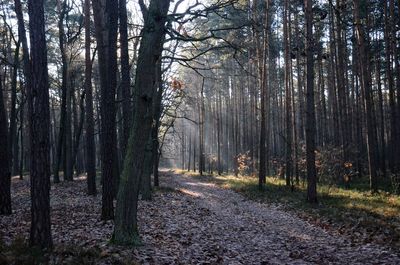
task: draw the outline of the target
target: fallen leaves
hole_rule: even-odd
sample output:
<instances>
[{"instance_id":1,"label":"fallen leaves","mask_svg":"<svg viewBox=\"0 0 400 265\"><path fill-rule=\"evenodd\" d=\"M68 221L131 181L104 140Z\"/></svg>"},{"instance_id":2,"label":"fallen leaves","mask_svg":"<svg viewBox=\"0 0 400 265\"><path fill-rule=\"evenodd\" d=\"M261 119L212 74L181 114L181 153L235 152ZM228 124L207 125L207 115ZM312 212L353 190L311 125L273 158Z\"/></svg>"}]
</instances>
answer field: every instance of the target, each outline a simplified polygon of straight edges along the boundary
<instances>
[{"instance_id":1,"label":"fallen leaves","mask_svg":"<svg viewBox=\"0 0 400 265\"><path fill-rule=\"evenodd\" d=\"M307 263L354 264L375 263L396 264L400 263L400 257L388 249L372 244L355 244L345 236L320 228L331 225L320 219L318 224L312 225L293 214L285 211L278 205L266 205L247 200L237 193L197 180L163 172L162 177L164 187L156 191L152 201L140 201L139 206L139 227L143 245L136 248L115 246L109 243L113 228L113 221L104 222L99 219L101 196L91 197L86 195L86 184L84 179L51 186L52 230L55 247L52 253L45 255L48 264L268 264ZM27 239L29 231L29 181L13 181L13 203L14 211L12 215L0 218L0 239L8 246L18 238ZM22 264L16 258L15 252L1 252L0 262L6 260L6 264Z\"/></svg>"}]
</instances>

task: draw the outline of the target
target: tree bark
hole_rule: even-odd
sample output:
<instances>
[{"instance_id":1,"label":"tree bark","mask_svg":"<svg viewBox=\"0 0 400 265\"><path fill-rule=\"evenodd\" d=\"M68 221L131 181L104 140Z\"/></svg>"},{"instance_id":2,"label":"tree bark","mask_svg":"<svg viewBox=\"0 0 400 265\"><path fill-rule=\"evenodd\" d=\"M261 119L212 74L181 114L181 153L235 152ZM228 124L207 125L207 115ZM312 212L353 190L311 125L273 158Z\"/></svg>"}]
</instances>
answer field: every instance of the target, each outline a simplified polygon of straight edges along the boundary
<instances>
[{"instance_id":1,"label":"tree bark","mask_svg":"<svg viewBox=\"0 0 400 265\"><path fill-rule=\"evenodd\" d=\"M377 174L376 151L376 146L375 125L373 122L373 105L371 96L370 77L369 77L367 53L368 51L365 41L364 31L360 16L360 0L354 0L354 17L356 28L356 35L358 48L358 52L360 68L360 72L361 88L364 93L364 108L366 115L365 115L367 127L367 143L368 159L370 179L370 188L372 192L377 192Z\"/></svg>"},{"instance_id":2,"label":"tree bark","mask_svg":"<svg viewBox=\"0 0 400 265\"><path fill-rule=\"evenodd\" d=\"M10 160L10 153L8 149L9 145L8 138L8 125L3 95L2 81L0 75L0 146L3 146L0 149L0 215L8 215L12 213L11 204L11 183Z\"/></svg>"},{"instance_id":3,"label":"tree bark","mask_svg":"<svg viewBox=\"0 0 400 265\"><path fill-rule=\"evenodd\" d=\"M316 122L315 115L314 92L314 58L313 29L313 21L312 0L304 0L306 24L306 69L307 74L306 95L306 153L307 175L307 201L311 203L317 203L317 195L316 184L317 180L315 162L315 144Z\"/></svg>"},{"instance_id":4,"label":"tree bark","mask_svg":"<svg viewBox=\"0 0 400 265\"><path fill-rule=\"evenodd\" d=\"M130 74L129 57L128 42L127 21L127 17L126 0L119 0L119 17L120 21L119 24L120 40L121 58L120 56L121 64L121 78L122 100L122 106L123 128L122 153L122 157L124 157L129 136L129 133L131 125L132 113L130 87Z\"/></svg>"},{"instance_id":5,"label":"tree bark","mask_svg":"<svg viewBox=\"0 0 400 265\"><path fill-rule=\"evenodd\" d=\"M61 53L62 64L62 68L61 101L60 129L59 130L55 161L53 177L54 184L60 182L59 174L59 170L62 158L62 154L64 150L64 159L66 159L66 149L65 151L67 137L66 132L66 126L71 126L67 124L67 101L68 93L67 88L68 76L68 64L65 49L65 38L64 25L63 25L66 12L66 0L62 1L58 0L59 18L58 24L59 36L59 46ZM64 178L69 175L70 172L65 172L67 168L64 168ZM62 164L66 167L65 163Z\"/></svg>"},{"instance_id":6,"label":"tree bark","mask_svg":"<svg viewBox=\"0 0 400 265\"><path fill-rule=\"evenodd\" d=\"M28 4L30 36L32 80L32 87L28 87L29 130L30 146L30 171L31 193L31 216L30 245L45 248L52 248L50 212L50 158L49 135L50 121L49 98L49 87L47 65L47 51L45 33L44 8L43 0L29 0Z\"/></svg>"},{"instance_id":7,"label":"tree bark","mask_svg":"<svg viewBox=\"0 0 400 265\"><path fill-rule=\"evenodd\" d=\"M260 109L261 115L260 122L259 159L259 181L258 185L260 190L262 190L264 185L266 182L266 154L267 150L266 145L266 135L267 131L266 126L267 126L266 121L266 108L267 86L267 62L269 41L268 37L269 29L268 22L269 4L269 0L268 0L265 9L265 14L263 31L263 35L262 48L259 42L259 36L257 28L255 33L257 50L258 64L259 73L260 95L261 99L260 103L261 105Z\"/></svg>"},{"instance_id":8,"label":"tree bark","mask_svg":"<svg viewBox=\"0 0 400 265\"><path fill-rule=\"evenodd\" d=\"M94 133L94 117L93 110L92 79L92 67L90 47L91 46L90 27L90 0L85 0L85 65L85 91L86 95L85 99L86 107L85 109L86 113L86 156L87 187L88 195L97 195L96 180L96 155Z\"/></svg>"},{"instance_id":9,"label":"tree bark","mask_svg":"<svg viewBox=\"0 0 400 265\"><path fill-rule=\"evenodd\" d=\"M293 171L292 148L292 127L291 129L292 121L292 105L290 81L290 70L289 43L290 42L288 30L289 10L289 1L285 0L283 24L284 30L284 55L285 69L284 73L285 89L285 111L286 115L285 119L286 123L286 133L285 137L286 145L286 150L285 154L286 166L285 172L286 176L286 185L290 187L292 176Z\"/></svg>"},{"instance_id":10,"label":"tree bark","mask_svg":"<svg viewBox=\"0 0 400 265\"><path fill-rule=\"evenodd\" d=\"M343 27L342 18L340 11L343 5L341 0L337 0L337 10L336 14L337 18L337 29L336 33L337 49L337 72L336 70L337 78L337 84L338 106L338 110L341 132L341 143L343 155L343 162L347 162L349 158L348 151L350 136L348 132L347 119L347 107L345 93L346 93L345 70L346 70L344 58L345 59L343 43L342 36Z\"/></svg>"},{"instance_id":11,"label":"tree bark","mask_svg":"<svg viewBox=\"0 0 400 265\"><path fill-rule=\"evenodd\" d=\"M16 44L16 45L13 63L14 63L12 75L11 86L11 109L10 114L9 137L9 143L8 150L10 154L10 170L12 171L12 175L16 175L17 169L18 167L14 165L18 164L18 136L16 131L17 127L16 107L17 95L17 79L19 64L19 59L20 45L21 43L19 39Z\"/></svg>"},{"instance_id":12,"label":"tree bark","mask_svg":"<svg viewBox=\"0 0 400 265\"><path fill-rule=\"evenodd\" d=\"M108 0L92 0L95 23L95 28L98 51L98 57L100 77L100 114L101 118L100 127L100 139L102 183L102 212L101 216L103 220L114 219L114 214L113 200L116 192L117 171L118 165L116 145L116 108L115 104L117 64L116 45L117 40L118 18L118 5L114 1Z\"/></svg>"},{"instance_id":13,"label":"tree bark","mask_svg":"<svg viewBox=\"0 0 400 265\"><path fill-rule=\"evenodd\" d=\"M134 244L138 242L137 211L138 196L141 179L144 171L145 160L143 155L148 147L146 143L151 133L153 113L153 107L152 103L154 99L157 81L159 77L156 75L157 71L157 65L160 61L165 35L165 25L167 18L167 14L170 2L169 0L151 0L148 8L144 7L143 1L140 1L144 19L144 27L142 31L142 39L139 51L138 60L138 64L136 72L134 113L133 124L131 131L124 162L124 168L121 176L117 202L115 225L113 237L114 241L119 244Z\"/></svg>"},{"instance_id":14,"label":"tree bark","mask_svg":"<svg viewBox=\"0 0 400 265\"><path fill-rule=\"evenodd\" d=\"M30 65L30 56L27 39L22 8L20 0L15 0L15 10L17 18L18 28L18 35L22 45L22 51L23 71L25 79L25 84L21 91L22 91L22 98L25 93L24 90L32 87L32 75ZM22 107L20 111L21 135L21 156L19 168L20 170L20 179L24 178L23 177L24 153L25 153L23 146L24 146L23 137L23 119L24 107Z\"/></svg>"}]
</instances>

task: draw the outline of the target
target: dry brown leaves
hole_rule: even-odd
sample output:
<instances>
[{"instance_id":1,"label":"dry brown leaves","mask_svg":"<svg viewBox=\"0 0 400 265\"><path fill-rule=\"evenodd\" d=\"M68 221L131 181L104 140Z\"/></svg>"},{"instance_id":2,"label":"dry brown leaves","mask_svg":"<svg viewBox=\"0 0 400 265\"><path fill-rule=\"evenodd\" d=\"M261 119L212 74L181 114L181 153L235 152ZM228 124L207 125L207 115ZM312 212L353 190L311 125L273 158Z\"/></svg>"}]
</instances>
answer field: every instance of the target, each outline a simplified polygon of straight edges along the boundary
<instances>
[{"instance_id":1,"label":"dry brown leaves","mask_svg":"<svg viewBox=\"0 0 400 265\"><path fill-rule=\"evenodd\" d=\"M45 257L46 263L53 264L323 264L400 264L399 254L374 244L354 244L349 238L309 223L275 205L265 205L250 201L235 192L219 188L214 185L164 171L162 184L170 188L156 191L152 202L142 201L139 205L139 222L143 245L136 248L114 246L109 243L114 223L99 220L101 197L88 197L85 192L86 184L84 180L78 180L71 183L63 183L52 186L51 197L53 238L55 246L54 251ZM28 238L30 219L29 185L28 181L13 180L13 215L0 218L0 239L9 246L17 237ZM22 264L13 253L1 253L0 256L9 263Z\"/></svg>"}]
</instances>

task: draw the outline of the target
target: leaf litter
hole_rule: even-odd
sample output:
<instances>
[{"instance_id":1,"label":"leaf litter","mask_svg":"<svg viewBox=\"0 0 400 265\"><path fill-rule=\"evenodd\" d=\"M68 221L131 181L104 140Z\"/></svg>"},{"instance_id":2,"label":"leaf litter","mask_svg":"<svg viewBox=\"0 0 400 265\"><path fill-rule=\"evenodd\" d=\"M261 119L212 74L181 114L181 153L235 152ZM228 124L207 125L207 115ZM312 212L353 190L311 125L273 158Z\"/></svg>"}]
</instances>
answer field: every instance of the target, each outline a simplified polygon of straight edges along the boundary
<instances>
[{"instance_id":1,"label":"leaf litter","mask_svg":"<svg viewBox=\"0 0 400 265\"><path fill-rule=\"evenodd\" d=\"M54 251L45 255L44 264L400 264L400 254L394 250L372 243L356 243L345 235L331 229L326 229L303 219L277 205L269 205L247 200L240 194L194 178L170 172L161 172L162 188L156 190L152 201L139 201L139 227L143 244L137 247L117 246L110 243L113 227L113 221L100 221L101 195L94 197L86 196L86 182L82 177L73 182L64 182L51 187L51 214ZM13 205L13 215L0 217L0 240L6 247L14 244L19 237L26 241L29 237L30 215L29 181L13 179L12 183ZM0 264L23 264L20 257L11 251L0 251Z\"/></svg>"}]
</instances>

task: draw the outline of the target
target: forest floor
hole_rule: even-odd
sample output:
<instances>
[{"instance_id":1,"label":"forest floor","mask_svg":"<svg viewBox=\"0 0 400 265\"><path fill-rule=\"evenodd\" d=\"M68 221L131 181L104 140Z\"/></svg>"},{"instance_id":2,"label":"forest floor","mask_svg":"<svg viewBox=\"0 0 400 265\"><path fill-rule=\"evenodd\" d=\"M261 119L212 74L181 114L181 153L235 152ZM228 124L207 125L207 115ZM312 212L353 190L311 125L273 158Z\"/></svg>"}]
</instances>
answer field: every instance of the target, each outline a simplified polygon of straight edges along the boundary
<instances>
[{"instance_id":1,"label":"forest floor","mask_svg":"<svg viewBox=\"0 0 400 265\"><path fill-rule=\"evenodd\" d=\"M373 243L386 246L400 253L400 196L389 192L391 187L387 183L376 193L371 193L368 186L368 180L364 178L353 179L348 186L318 182L317 186L318 204L314 205L305 202L305 197L307 186L302 180L298 185L287 187L285 179L274 177L267 177L267 183L261 192L259 189L257 176L241 175L237 176L226 174L219 175L215 174L205 174L201 177L198 172L186 171L176 169L175 173L188 175L192 177L216 184L220 187L238 192L248 199L270 205L279 205L281 210L288 211L313 224L328 230L333 230L349 237L353 243L364 244Z\"/></svg>"},{"instance_id":2,"label":"forest floor","mask_svg":"<svg viewBox=\"0 0 400 265\"><path fill-rule=\"evenodd\" d=\"M139 206L139 224L143 245L135 248L115 246L109 243L113 227L112 221L104 222L99 219L101 202L101 196L91 197L86 195L86 184L84 176L71 183L66 182L51 186L51 211L54 246L53 252L42 255L36 251L27 248L25 242L29 235L30 217L29 180L12 179L13 215L0 217L0 264L32 264L36 263L53 264L400 264L400 253L380 245L372 243L358 243L332 229L327 229L309 222L286 210L279 204L265 204L249 200L240 194L200 178L195 178L165 170L161 175L162 185L155 193L152 201L140 201Z\"/></svg>"}]
</instances>

